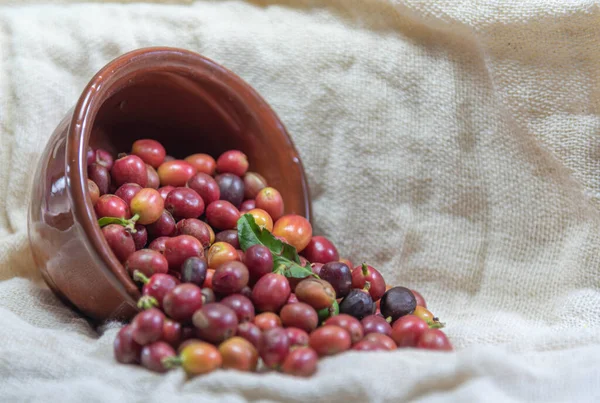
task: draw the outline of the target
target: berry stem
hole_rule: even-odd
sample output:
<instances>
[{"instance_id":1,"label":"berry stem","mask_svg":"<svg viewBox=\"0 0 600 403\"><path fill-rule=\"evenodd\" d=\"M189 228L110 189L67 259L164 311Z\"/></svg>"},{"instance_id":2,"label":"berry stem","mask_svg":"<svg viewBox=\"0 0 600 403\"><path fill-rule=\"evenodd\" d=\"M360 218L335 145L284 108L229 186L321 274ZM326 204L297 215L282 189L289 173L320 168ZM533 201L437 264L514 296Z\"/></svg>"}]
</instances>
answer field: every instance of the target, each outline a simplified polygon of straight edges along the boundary
<instances>
[{"instance_id":1,"label":"berry stem","mask_svg":"<svg viewBox=\"0 0 600 403\"><path fill-rule=\"evenodd\" d=\"M366 263L362 263L362 272L363 276L367 276L369 273L368 269L368 265Z\"/></svg>"},{"instance_id":2,"label":"berry stem","mask_svg":"<svg viewBox=\"0 0 600 403\"><path fill-rule=\"evenodd\" d=\"M138 221L140 217L139 214L136 213L132 218L127 221L129 221L127 225L125 226L131 233L135 233L138 231L135 229L135 225L137 221Z\"/></svg>"},{"instance_id":3,"label":"berry stem","mask_svg":"<svg viewBox=\"0 0 600 403\"><path fill-rule=\"evenodd\" d=\"M286 267L285 264L281 264L281 263L273 269L273 273L274 273L286 276L285 275L286 271ZM288 277L287 275L286 277Z\"/></svg>"},{"instance_id":4,"label":"berry stem","mask_svg":"<svg viewBox=\"0 0 600 403\"><path fill-rule=\"evenodd\" d=\"M429 326L430 329L440 329L446 326L445 325L445 324L441 322L437 321L435 321L429 324Z\"/></svg>"},{"instance_id":5,"label":"berry stem","mask_svg":"<svg viewBox=\"0 0 600 403\"><path fill-rule=\"evenodd\" d=\"M368 281L366 281L364 286L363 289L363 290L368 292L369 291L371 287L371 283Z\"/></svg>"},{"instance_id":6,"label":"berry stem","mask_svg":"<svg viewBox=\"0 0 600 403\"><path fill-rule=\"evenodd\" d=\"M167 357L162 359L161 362L163 366L167 369L170 369L181 366L183 361L181 357L177 356L170 356L172 357Z\"/></svg>"},{"instance_id":7,"label":"berry stem","mask_svg":"<svg viewBox=\"0 0 600 403\"><path fill-rule=\"evenodd\" d=\"M133 280L141 283L146 284L149 282L149 278L143 274L143 273L138 270L135 270L133 274Z\"/></svg>"},{"instance_id":8,"label":"berry stem","mask_svg":"<svg viewBox=\"0 0 600 403\"><path fill-rule=\"evenodd\" d=\"M105 217L98 219L98 223L101 228L110 224L116 224L124 226L130 233L136 233L135 225L140 216L136 213L132 218L128 219L121 218L115 217Z\"/></svg>"},{"instance_id":9,"label":"berry stem","mask_svg":"<svg viewBox=\"0 0 600 403\"><path fill-rule=\"evenodd\" d=\"M138 302L137 305L139 309L144 309L144 310L153 308L154 307L158 307L158 301L154 297L146 295L141 297Z\"/></svg>"}]
</instances>

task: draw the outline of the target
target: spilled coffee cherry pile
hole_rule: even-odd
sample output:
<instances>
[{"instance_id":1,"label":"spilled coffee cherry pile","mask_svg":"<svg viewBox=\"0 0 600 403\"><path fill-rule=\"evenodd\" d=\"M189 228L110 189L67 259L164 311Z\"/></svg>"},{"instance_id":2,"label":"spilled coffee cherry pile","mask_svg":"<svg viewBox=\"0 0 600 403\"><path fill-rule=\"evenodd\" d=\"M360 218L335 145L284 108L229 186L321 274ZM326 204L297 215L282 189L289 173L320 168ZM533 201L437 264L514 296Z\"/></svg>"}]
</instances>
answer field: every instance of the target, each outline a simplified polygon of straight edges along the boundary
<instances>
[{"instance_id":1,"label":"spilled coffee cherry pile","mask_svg":"<svg viewBox=\"0 0 600 403\"><path fill-rule=\"evenodd\" d=\"M366 264L354 267L349 260L340 258L336 247L324 236L313 236L311 224L302 215L284 215L283 199L277 190L269 186L261 175L250 171L247 157L238 150L226 151L216 161L207 154L194 154L181 161L167 156L164 147L157 141L145 139L134 143L130 154L120 154L117 160L103 149L88 150L88 190L102 231L109 246L134 280L140 284L143 295L138 302L140 313L118 332L114 345L115 359L121 363L139 364L153 371L165 372L180 365L190 377L220 368L253 371L277 370L295 376L309 376L316 372L318 358L350 351L393 350L404 346L437 350L452 350L451 344L441 329L442 325L427 308L425 301L419 293L404 287L387 285L378 270Z\"/></svg>"}]
</instances>

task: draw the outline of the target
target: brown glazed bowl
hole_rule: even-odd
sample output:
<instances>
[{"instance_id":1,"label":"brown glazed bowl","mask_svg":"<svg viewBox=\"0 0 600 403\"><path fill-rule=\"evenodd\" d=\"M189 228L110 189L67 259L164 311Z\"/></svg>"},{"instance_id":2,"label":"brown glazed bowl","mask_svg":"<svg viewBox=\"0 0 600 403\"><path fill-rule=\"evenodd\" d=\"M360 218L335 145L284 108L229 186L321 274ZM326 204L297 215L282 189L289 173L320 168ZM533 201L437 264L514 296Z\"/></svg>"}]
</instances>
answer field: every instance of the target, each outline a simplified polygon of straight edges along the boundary
<instances>
[{"instance_id":1,"label":"brown glazed bowl","mask_svg":"<svg viewBox=\"0 0 600 403\"><path fill-rule=\"evenodd\" d=\"M270 107L251 87L236 75L212 61L189 51L171 48L145 48L128 53L109 63L94 76L82 93L76 105L58 125L45 148L33 179L32 199L29 215L29 238L35 261L49 287L63 300L95 323L101 323L107 320L127 320L137 312L136 304L140 291L105 242L87 192L86 151L88 146L103 148L113 153L130 150L133 142L141 138L152 138L162 142L169 154L179 159L196 152L204 152L216 157L227 149L240 149L248 155L251 169L263 175L283 196L286 213L296 213L311 219L310 197L302 162L284 126Z\"/></svg>"}]
</instances>

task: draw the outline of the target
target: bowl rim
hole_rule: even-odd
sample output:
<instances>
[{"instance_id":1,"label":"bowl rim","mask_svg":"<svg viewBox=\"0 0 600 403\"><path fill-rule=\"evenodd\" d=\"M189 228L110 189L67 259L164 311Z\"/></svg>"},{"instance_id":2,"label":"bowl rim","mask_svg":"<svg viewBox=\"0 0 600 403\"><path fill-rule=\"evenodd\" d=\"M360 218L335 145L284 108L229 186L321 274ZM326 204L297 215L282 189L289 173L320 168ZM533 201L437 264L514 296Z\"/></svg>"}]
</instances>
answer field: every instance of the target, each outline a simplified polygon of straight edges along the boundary
<instances>
[{"instance_id":1,"label":"bowl rim","mask_svg":"<svg viewBox=\"0 0 600 403\"><path fill-rule=\"evenodd\" d=\"M269 104L244 80L223 66L204 56L192 51L173 47L145 47L125 53L109 62L96 73L83 90L74 108L67 133L66 173L73 214L82 234L82 240L96 261L102 261L105 276L123 296L124 300L134 304L141 295L139 289L107 244L97 223L93 206L87 192L87 166L86 153L94 121L101 106L110 96L119 79L133 75L142 67L170 69L176 66L191 70L204 69L219 76L222 81L235 85L243 97L254 100L255 104L279 131L289 146L294 160L299 166L307 218L312 222L312 209L308 184L304 167L294 144L285 127Z\"/></svg>"}]
</instances>

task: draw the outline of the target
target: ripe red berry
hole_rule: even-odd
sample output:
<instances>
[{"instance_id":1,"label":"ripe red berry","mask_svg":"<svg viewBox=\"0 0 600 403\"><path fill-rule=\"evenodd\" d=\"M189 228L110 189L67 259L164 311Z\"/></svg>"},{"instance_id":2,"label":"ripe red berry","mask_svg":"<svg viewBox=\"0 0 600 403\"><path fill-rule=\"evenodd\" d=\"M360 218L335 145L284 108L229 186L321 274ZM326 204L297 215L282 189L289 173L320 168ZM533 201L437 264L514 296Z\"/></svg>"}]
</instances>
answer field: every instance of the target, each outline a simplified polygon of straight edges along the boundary
<instances>
[{"instance_id":1,"label":"ripe red berry","mask_svg":"<svg viewBox=\"0 0 600 403\"><path fill-rule=\"evenodd\" d=\"M301 253L306 259L312 263L323 263L323 264L339 260L339 255L337 249L330 240L322 236L313 236L308 244Z\"/></svg>"},{"instance_id":2,"label":"ripe red berry","mask_svg":"<svg viewBox=\"0 0 600 403\"><path fill-rule=\"evenodd\" d=\"M416 347L418 341L421 336L429 327L425 321L413 315L406 315L393 322L391 338L396 342L398 347Z\"/></svg>"},{"instance_id":3,"label":"ripe red berry","mask_svg":"<svg viewBox=\"0 0 600 403\"><path fill-rule=\"evenodd\" d=\"M183 323L190 322L193 314L202 307L202 293L201 288L196 285L189 283L184 283L175 287L166 294L163 300L162 305L165 312L170 318Z\"/></svg>"},{"instance_id":4,"label":"ripe red berry","mask_svg":"<svg viewBox=\"0 0 600 403\"><path fill-rule=\"evenodd\" d=\"M376 301L382 297L386 291L386 285L382 275L374 267L364 264L357 266L352 272L352 288L367 289L373 300Z\"/></svg>"},{"instance_id":5,"label":"ripe red berry","mask_svg":"<svg viewBox=\"0 0 600 403\"><path fill-rule=\"evenodd\" d=\"M143 160L135 155L127 155L127 156L117 159L114 163L111 170L111 176L116 186L120 186L126 183L135 183L143 187L146 187L148 177L147 176L147 169Z\"/></svg>"},{"instance_id":6,"label":"ripe red berry","mask_svg":"<svg viewBox=\"0 0 600 403\"><path fill-rule=\"evenodd\" d=\"M320 356L333 355L348 350L351 346L351 338L349 333L344 329L338 326L332 325L325 325L312 332L310 336L310 347L314 349Z\"/></svg>"},{"instance_id":7,"label":"ripe red berry","mask_svg":"<svg viewBox=\"0 0 600 403\"><path fill-rule=\"evenodd\" d=\"M141 158L144 162L154 168L158 168L162 164L164 160L166 155L166 151L160 142L152 139L142 139L134 142L132 148L132 154L137 156Z\"/></svg>"},{"instance_id":8,"label":"ripe red berry","mask_svg":"<svg viewBox=\"0 0 600 403\"><path fill-rule=\"evenodd\" d=\"M315 350L309 347L301 347L293 350L288 354L283 363L281 368L282 372L290 375L306 377L313 375L317 369L318 356Z\"/></svg>"},{"instance_id":9,"label":"ripe red berry","mask_svg":"<svg viewBox=\"0 0 600 403\"><path fill-rule=\"evenodd\" d=\"M452 351L453 347L445 334L441 330L437 329L427 329L420 336L416 346L418 348L445 351Z\"/></svg>"},{"instance_id":10,"label":"ripe red berry","mask_svg":"<svg viewBox=\"0 0 600 403\"><path fill-rule=\"evenodd\" d=\"M160 340L162 336L163 326L165 318L163 313L159 310L155 308L152 308L141 312L133 319L131 324L132 328L132 337L134 341L141 345L145 345Z\"/></svg>"},{"instance_id":11,"label":"ripe red berry","mask_svg":"<svg viewBox=\"0 0 600 403\"><path fill-rule=\"evenodd\" d=\"M217 171L220 173L231 173L240 177L244 175L248 169L249 165L247 157L243 152L236 150L229 150L220 155L216 162Z\"/></svg>"}]
</instances>

